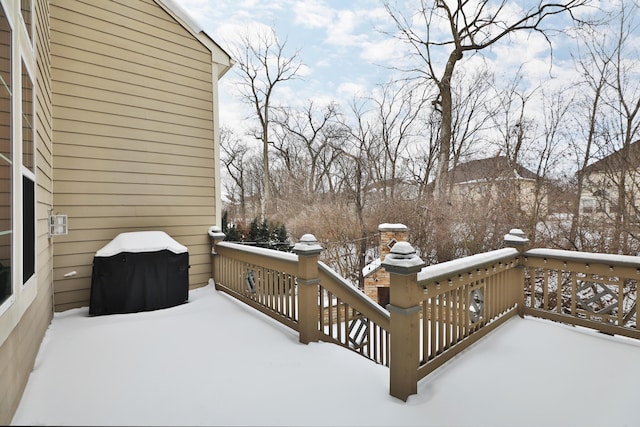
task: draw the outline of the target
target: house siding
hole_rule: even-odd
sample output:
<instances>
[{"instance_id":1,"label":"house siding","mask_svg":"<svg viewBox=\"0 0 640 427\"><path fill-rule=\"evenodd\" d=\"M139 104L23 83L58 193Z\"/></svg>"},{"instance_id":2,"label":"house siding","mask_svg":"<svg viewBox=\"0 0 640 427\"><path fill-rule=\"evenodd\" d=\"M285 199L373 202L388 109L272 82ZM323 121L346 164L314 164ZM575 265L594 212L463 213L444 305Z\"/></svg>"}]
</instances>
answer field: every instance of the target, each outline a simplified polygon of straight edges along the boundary
<instances>
[{"instance_id":1,"label":"house siding","mask_svg":"<svg viewBox=\"0 0 640 427\"><path fill-rule=\"evenodd\" d=\"M55 304L58 311L88 305L94 253L121 232L161 229L188 248L190 259L189 284L191 288L205 285L210 277L210 246L207 234L208 227L216 223L214 120L212 85L217 77L210 51L153 0L131 0L111 1L51 0L51 14L54 163L55 167L54 202L56 212L67 214L69 218L69 234L55 238L54 261ZM63 276L72 270L78 273L70 279Z\"/></svg>"},{"instance_id":2,"label":"house siding","mask_svg":"<svg viewBox=\"0 0 640 427\"><path fill-rule=\"evenodd\" d=\"M34 72L34 83L36 94L35 114L36 146L37 153L36 166L36 213L37 217L36 240L37 259L36 274L36 295L25 310L16 326L0 346L0 425L9 424L25 388L44 334L52 318L52 302L51 271L53 251L51 241L48 237L48 216L52 203L52 128L51 99L50 49L49 40L49 8L47 0L34 0L35 20L34 45L37 57Z\"/></svg>"}]
</instances>

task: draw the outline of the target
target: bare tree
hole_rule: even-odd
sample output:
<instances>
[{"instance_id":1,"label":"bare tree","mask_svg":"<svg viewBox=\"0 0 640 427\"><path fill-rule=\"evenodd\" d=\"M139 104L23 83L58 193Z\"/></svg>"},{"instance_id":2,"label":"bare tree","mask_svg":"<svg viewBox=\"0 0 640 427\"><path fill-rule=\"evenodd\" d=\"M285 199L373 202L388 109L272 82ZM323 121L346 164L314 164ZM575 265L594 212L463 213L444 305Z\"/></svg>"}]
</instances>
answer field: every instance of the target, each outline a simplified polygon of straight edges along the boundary
<instances>
[{"instance_id":1,"label":"bare tree","mask_svg":"<svg viewBox=\"0 0 640 427\"><path fill-rule=\"evenodd\" d=\"M395 23L399 32L398 37L410 45L421 66L405 70L434 83L437 88L437 95L433 104L441 114L439 137L439 151L436 178L436 193L446 196L447 186L447 176L450 164L452 132L452 114L453 108L452 87L455 68L467 53L480 52L516 32L531 31L540 33L547 39L550 29L545 28L542 24L555 15L568 14L575 20L574 11L590 2L590 0L536 1L535 6L520 9L515 15L514 3L507 0L496 1L484 0L475 1L419 0L416 14L407 15L386 3L387 11ZM438 55L442 49L448 52L443 68L437 67ZM438 33L438 28L449 28L446 32Z\"/></svg>"},{"instance_id":2,"label":"bare tree","mask_svg":"<svg viewBox=\"0 0 640 427\"><path fill-rule=\"evenodd\" d=\"M385 199L389 197L393 201L396 197L396 189L400 181L405 178L399 171L401 159L405 157L410 144L420 135L417 129L417 122L422 112L426 98L421 90L406 83L388 82L380 87L379 96L374 96L370 100L373 105L372 116L374 131L379 137L380 147L382 151L381 161L376 168L380 191Z\"/></svg>"},{"instance_id":3,"label":"bare tree","mask_svg":"<svg viewBox=\"0 0 640 427\"><path fill-rule=\"evenodd\" d=\"M263 169L264 179L261 209L262 218L265 219L269 215L270 193L269 160L269 133L271 121L270 112L273 101L274 90L279 84L297 78L301 65L298 50L289 56L286 52L286 40L280 41L272 27L269 31L259 30L256 34L246 33L241 36L241 47L232 50L232 54L238 65L237 67L240 78L238 85L241 97L247 104L251 105L259 121L259 134L254 136L262 141L263 147Z\"/></svg>"},{"instance_id":4,"label":"bare tree","mask_svg":"<svg viewBox=\"0 0 640 427\"><path fill-rule=\"evenodd\" d=\"M275 131L276 136L274 144L275 151L282 157L290 171L297 167L295 177L290 173L293 179L300 184L300 191L296 196L306 200L310 196L326 192L331 187L331 183L326 181L331 173L331 167L339 153L332 148L341 144L344 134L344 128L338 121L339 112L336 104L332 103L320 109L311 100L305 107L297 111L290 108L283 109L276 120L278 125ZM295 152L295 166L292 156Z\"/></svg>"},{"instance_id":5,"label":"bare tree","mask_svg":"<svg viewBox=\"0 0 640 427\"><path fill-rule=\"evenodd\" d=\"M529 234L532 246L537 240L536 226L539 222L543 222L548 211L549 201L549 187L551 183L550 177L553 170L557 168L563 160L562 152L567 148L566 142L568 138L567 134L569 131L565 125L574 101L572 96L566 91L556 91L549 94L543 92L542 107L541 130L536 138L538 143L532 146L523 160L528 164L532 164L535 175L535 183L532 194L524 195L530 198L530 211L525 213L524 217L527 221L524 226Z\"/></svg>"},{"instance_id":6,"label":"bare tree","mask_svg":"<svg viewBox=\"0 0 640 427\"><path fill-rule=\"evenodd\" d=\"M527 105L533 99L540 87L526 90L522 88L523 76L520 69L503 89L493 88L496 92L495 101L495 109L496 113L492 118L496 133L500 137L491 142L497 145L498 151L506 156L514 166L519 162L521 151L526 148L527 142L533 142L535 130L535 124L532 119L527 117Z\"/></svg>"},{"instance_id":7,"label":"bare tree","mask_svg":"<svg viewBox=\"0 0 640 427\"><path fill-rule=\"evenodd\" d=\"M602 131L601 125L603 104L603 100L607 86L607 82L611 81L612 63L613 59L612 55L601 47L601 32L588 31L583 34L582 40L585 51L577 54L574 58L577 70L584 80L578 83L579 89L578 93L580 97L577 103L576 111L579 116L575 119L580 123L584 123L588 125L576 126L577 130L584 130L584 133L578 133L579 141L574 141L573 146L575 152L578 169L576 175L576 198L573 209L568 239L568 243L575 249L582 249L582 239L578 239L580 219L580 205L579 201L583 190L585 169L594 156L594 146L599 135Z\"/></svg>"},{"instance_id":8,"label":"bare tree","mask_svg":"<svg viewBox=\"0 0 640 427\"><path fill-rule=\"evenodd\" d=\"M615 95L609 104L618 115L617 132L622 143L621 154L625 161L620 166L617 190L617 205L612 249L616 252L628 252L627 240L629 236L630 209L634 200L627 195L629 174L630 169L638 167L630 164L630 145L640 137L640 81L632 77L640 63L640 55L634 42L632 36L639 24L636 20L640 8L636 3L622 1L620 10L617 35L614 50L614 61L615 79L610 84Z\"/></svg>"},{"instance_id":9,"label":"bare tree","mask_svg":"<svg viewBox=\"0 0 640 427\"><path fill-rule=\"evenodd\" d=\"M240 216L244 222L247 218L246 211L247 183L245 177L245 171L247 167L247 157L250 149L229 129L221 128L220 136L221 160L227 172L233 183L233 187L228 188L229 198L235 198L235 193L237 189L240 208Z\"/></svg>"}]
</instances>

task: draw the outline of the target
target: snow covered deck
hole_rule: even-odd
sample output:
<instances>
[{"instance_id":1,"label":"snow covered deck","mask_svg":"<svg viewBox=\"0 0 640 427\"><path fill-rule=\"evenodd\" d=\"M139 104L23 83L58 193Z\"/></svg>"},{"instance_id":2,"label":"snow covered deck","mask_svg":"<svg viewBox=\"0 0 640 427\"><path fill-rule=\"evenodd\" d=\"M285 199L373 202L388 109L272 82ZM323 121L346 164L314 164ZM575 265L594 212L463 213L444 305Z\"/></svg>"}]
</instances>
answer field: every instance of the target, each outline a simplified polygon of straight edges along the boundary
<instances>
[{"instance_id":1,"label":"snow covered deck","mask_svg":"<svg viewBox=\"0 0 640 427\"><path fill-rule=\"evenodd\" d=\"M537 319L515 317L418 383L418 392L405 403L389 395L389 370L337 345L323 343L299 344L297 333L210 286L190 292L189 303L168 309L134 314L88 317L88 307L56 314L47 333L13 424L18 425L415 425L499 426L536 425L554 426L601 425L612 426L637 425L637 387L640 376L640 342Z\"/></svg>"}]
</instances>

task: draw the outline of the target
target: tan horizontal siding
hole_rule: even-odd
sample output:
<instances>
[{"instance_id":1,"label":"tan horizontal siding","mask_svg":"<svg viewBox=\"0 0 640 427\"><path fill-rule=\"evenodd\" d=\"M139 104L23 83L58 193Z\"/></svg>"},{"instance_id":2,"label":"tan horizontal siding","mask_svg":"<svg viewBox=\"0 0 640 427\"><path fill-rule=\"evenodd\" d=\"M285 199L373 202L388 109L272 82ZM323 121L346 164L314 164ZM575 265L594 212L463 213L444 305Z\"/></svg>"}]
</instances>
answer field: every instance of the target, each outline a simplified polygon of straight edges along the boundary
<instances>
[{"instance_id":1,"label":"tan horizontal siding","mask_svg":"<svg viewBox=\"0 0 640 427\"><path fill-rule=\"evenodd\" d=\"M95 134L86 134L75 132L69 132L59 129L57 133L61 140L60 144L75 146L83 146L87 144L87 137L91 138L91 145L100 148L114 148L122 150L130 150L168 154L175 155L197 157L211 157L212 149L211 144L211 140L207 138L182 138L161 133L147 134L144 136L162 136L162 140L156 139L134 139L130 133L124 133L123 135L127 139L111 134L107 135Z\"/></svg>"},{"instance_id":2,"label":"tan horizontal siding","mask_svg":"<svg viewBox=\"0 0 640 427\"><path fill-rule=\"evenodd\" d=\"M191 206L125 206L121 205L113 206L101 206L84 206L81 210L77 210L75 214L75 218L95 218L101 221L108 220L113 217L122 217L141 218L145 221L155 221L151 218L157 217L166 218L185 218L179 222L191 225L195 225L183 221L190 221L190 217L201 217L193 219L194 221L203 222L210 217L210 212L206 211L203 215L196 214ZM61 236L56 239L65 237Z\"/></svg>"},{"instance_id":3,"label":"tan horizontal siding","mask_svg":"<svg viewBox=\"0 0 640 427\"><path fill-rule=\"evenodd\" d=\"M161 185L153 184L124 183L100 182L59 182L57 181L54 186L56 192L67 194L84 194L91 193L100 197L112 195L127 196L136 196L140 195L147 196L159 196L174 195L184 197L208 198L213 196L210 187L202 186L182 186L166 184Z\"/></svg>"},{"instance_id":4,"label":"tan horizontal siding","mask_svg":"<svg viewBox=\"0 0 640 427\"><path fill-rule=\"evenodd\" d=\"M56 105L62 112L64 107L73 110L84 110L88 120L93 119L89 113L109 114L115 117L125 116L129 119L141 119L150 124L152 129L158 130L158 126L176 126L185 127L184 132L193 129L205 130L201 137L208 137L210 130L211 120L209 116L211 110L197 110L187 107L183 107L179 110L168 111L160 109L165 105L156 101L148 101L139 105L129 105L113 102L105 102L103 98L97 99L91 99L83 97L60 95L56 100Z\"/></svg>"},{"instance_id":5,"label":"tan horizontal siding","mask_svg":"<svg viewBox=\"0 0 640 427\"><path fill-rule=\"evenodd\" d=\"M120 232L151 230L163 230L189 249L190 260L194 260L190 274L190 286L205 285L210 276L210 248L207 233L208 227L215 224L214 122L211 52L152 0L103 1L77 0L52 0L52 55L55 183L55 211L69 215L69 235L55 237L54 276L56 289L55 302L59 310L88 304L93 255ZM63 278L69 271L76 271L74 278Z\"/></svg>"},{"instance_id":6,"label":"tan horizontal siding","mask_svg":"<svg viewBox=\"0 0 640 427\"><path fill-rule=\"evenodd\" d=\"M56 88L59 92L82 97L85 89L94 88L98 91L124 95L122 102L128 102L128 96L140 97L140 101L159 101L170 102L180 107L206 108L210 100L208 95L203 88L189 88L171 83L167 83L160 85L156 88L141 85L142 81L136 76L128 76L130 81L115 79L105 71L101 70L98 76L86 74L83 68L84 64L75 64L76 66L73 70L58 68L54 70L61 85L56 84Z\"/></svg>"},{"instance_id":7,"label":"tan horizontal siding","mask_svg":"<svg viewBox=\"0 0 640 427\"><path fill-rule=\"evenodd\" d=\"M125 115L118 111L84 110L73 108L68 108L63 105L56 105L56 119L68 120L83 123L105 125L112 127L120 127L126 129L135 129L146 130L154 133L159 132L164 132L186 138L190 137L199 138L213 137L210 129L199 127L190 127L186 125L162 122L158 120L146 119L143 117L132 117Z\"/></svg>"},{"instance_id":8,"label":"tan horizontal siding","mask_svg":"<svg viewBox=\"0 0 640 427\"><path fill-rule=\"evenodd\" d=\"M167 224L163 217L135 217L139 224L132 227L139 231L144 231L145 225L150 232L161 225L164 231L173 236L180 236L179 242L185 246L189 247L194 244L203 244L202 239L208 228L208 227L202 229L196 234L188 234L194 232L200 224L206 223L210 216L206 217L186 217L181 221L175 221L176 225ZM95 219L76 218L72 226L73 230L79 232L73 236L55 236L56 243L61 245L66 243L95 242L98 249L110 241L120 233L130 231L117 226L119 221L114 220L98 228L95 225ZM111 229L108 225L114 225ZM99 242L104 242L101 246Z\"/></svg>"},{"instance_id":9,"label":"tan horizontal siding","mask_svg":"<svg viewBox=\"0 0 640 427\"><path fill-rule=\"evenodd\" d=\"M165 197L144 194L128 195L114 195L92 194L56 194L56 207L60 209L65 209L62 207L68 207L92 205L97 206L123 205L130 206L170 206L175 204L179 204L198 208L203 207L209 207L213 202L212 197L183 196L179 195L169 195Z\"/></svg>"},{"instance_id":10,"label":"tan horizontal siding","mask_svg":"<svg viewBox=\"0 0 640 427\"><path fill-rule=\"evenodd\" d=\"M97 146L75 145L69 145L62 143L56 145L56 156L75 158L109 160L129 162L187 166L206 169L213 169L212 158L205 158L196 156L197 150L192 153L188 147L183 148L184 154L173 154L159 153L152 150L144 151L139 148L135 142L129 144L129 148L105 148Z\"/></svg>"},{"instance_id":11,"label":"tan horizontal siding","mask_svg":"<svg viewBox=\"0 0 640 427\"><path fill-rule=\"evenodd\" d=\"M56 291L55 296L55 301L57 307L60 304L78 304L77 307L88 306L87 302L89 301L90 295L90 290L87 286L87 288L80 288L72 291L60 292Z\"/></svg>"},{"instance_id":12,"label":"tan horizontal siding","mask_svg":"<svg viewBox=\"0 0 640 427\"><path fill-rule=\"evenodd\" d=\"M121 106L135 112L135 108L140 108L151 111L154 104L170 102L180 107L168 113L161 111L162 117L176 123L185 123L193 117L199 117L202 121L210 115L211 99L205 96L201 99L185 96L184 92L177 94L172 94L165 91L159 91L149 98L144 98L129 92L117 93L101 87L81 86L76 82L65 82L58 80L57 89L61 91L60 100L69 99L68 103L75 102L85 102L85 100L99 100L108 105ZM65 72L60 70L59 75ZM127 84L128 88L133 86Z\"/></svg>"},{"instance_id":13,"label":"tan horizontal siding","mask_svg":"<svg viewBox=\"0 0 640 427\"><path fill-rule=\"evenodd\" d=\"M100 240L99 239L83 241L56 242L56 266L80 266L92 262L87 260L87 256L91 261L95 253L107 244L121 232L127 231L114 230L109 238ZM209 240L203 241L203 236L184 236L174 232L177 241L189 249L190 259L198 259L198 256L205 254L208 263L210 260L209 256L210 252Z\"/></svg>"},{"instance_id":14,"label":"tan horizontal siding","mask_svg":"<svg viewBox=\"0 0 640 427\"><path fill-rule=\"evenodd\" d=\"M201 44L176 22L168 26L166 20L156 19L148 14L140 14L128 4L124 5L112 2L102 2L71 0L59 0L55 3L60 6L52 9L52 31L57 31L76 36L80 44L84 40L95 40L108 47L115 47L122 50L130 50L146 56L154 57L161 61L172 63L186 63L193 64L193 68L205 69L205 61L203 57L207 55L207 51L202 48ZM178 31L166 31L169 27ZM130 19L135 15L139 19ZM57 52L52 48L53 54ZM197 60L203 61L198 64Z\"/></svg>"},{"instance_id":15,"label":"tan horizontal siding","mask_svg":"<svg viewBox=\"0 0 640 427\"><path fill-rule=\"evenodd\" d=\"M99 182L104 183L108 182L115 183L141 183L146 184L169 185L204 187L210 187L210 177L195 177L175 175L152 175L135 172L121 172L118 174L102 171L72 170L57 170L56 177L56 183L61 185L66 182Z\"/></svg>"},{"instance_id":16,"label":"tan horizontal siding","mask_svg":"<svg viewBox=\"0 0 640 427\"><path fill-rule=\"evenodd\" d=\"M56 155L55 159L56 177L58 170L65 170L69 172L73 170L86 171L91 171L93 170L106 172L111 171L119 173L126 172L144 174L174 175L183 176L207 177L213 180L213 167L209 168L201 168L190 166L179 166L168 164L164 164L162 168L157 164L138 163L98 159L88 159L73 157L60 157Z\"/></svg>"},{"instance_id":17,"label":"tan horizontal siding","mask_svg":"<svg viewBox=\"0 0 640 427\"><path fill-rule=\"evenodd\" d=\"M152 0L146 0L132 3L128 0L111 0L115 3L128 8L127 11L132 18L141 19L145 22L148 22L151 18L157 23L162 23L165 25L161 27L166 32L169 39L173 39L173 36L180 38L185 38L184 42L190 45L194 40L186 34L181 26L176 24L175 20L169 15ZM151 30L157 31L156 27ZM135 15L133 11L137 12Z\"/></svg>"},{"instance_id":18,"label":"tan horizontal siding","mask_svg":"<svg viewBox=\"0 0 640 427\"><path fill-rule=\"evenodd\" d=\"M199 88L206 93L207 69L202 62L192 58L186 58L182 55L173 54L163 51L158 53L158 57L149 55L149 52L141 52L146 47L141 45L139 49L132 50L129 44L126 48L105 44L105 40L98 29L90 28L85 28L81 34L70 34L63 31L59 32L53 52L60 57L60 64L56 64L56 68L69 68L69 64L77 62L88 66L94 65L93 69L101 69L101 76L113 79L113 73L125 73L130 78L134 77L157 80L166 84L183 85L186 89L193 90L192 87Z\"/></svg>"},{"instance_id":19,"label":"tan horizontal siding","mask_svg":"<svg viewBox=\"0 0 640 427\"><path fill-rule=\"evenodd\" d=\"M156 144L156 151L163 152L165 144L174 144L178 147L187 146L194 147L207 148L205 143L211 140L208 137L196 138L192 136L187 138L182 135L160 132L153 130L147 130L123 127L114 128L110 126L98 123L79 122L72 119L69 120L59 119L56 122L56 133L64 143L68 138L70 143L74 143L79 140L96 137L105 137L113 140L122 139L131 141L131 145L141 143L145 143Z\"/></svg>"}]
</instances>

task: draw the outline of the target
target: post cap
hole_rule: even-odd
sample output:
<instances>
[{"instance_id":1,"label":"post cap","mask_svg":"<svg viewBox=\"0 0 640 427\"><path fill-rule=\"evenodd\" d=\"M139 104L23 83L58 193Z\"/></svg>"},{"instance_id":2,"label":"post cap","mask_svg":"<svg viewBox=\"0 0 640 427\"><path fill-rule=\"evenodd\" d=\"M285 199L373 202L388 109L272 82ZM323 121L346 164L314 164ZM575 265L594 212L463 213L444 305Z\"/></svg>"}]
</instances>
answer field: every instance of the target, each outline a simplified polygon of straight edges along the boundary
<instances>
[{"instance_id":1,"label":"post cap","mask_svg":"<svg viewBox=\"0 0 640 427\"><path fill-rule=\"evenodd\" d=\"M210 226L208 230L208 235L213 238L217 240L219 239L220 240L224 239L226 235L222 231L220 227L216 226Z\"/></svg>"},{"instance_id":2,"label":"post cap","mask_svg":"<svg viewBox=\"0 0 640 427\"><path fill-rule=\"evenodd\" d=\"M314 255L318 254L323 250L322 246L318 242L314 235L310 234L305 234L300 238L299 242L294 245L293 250L295 254L302 255Z\"/></svg>"},{"instance_id":3,"label":"post cap","mask_svg":"<svg viewBox=\"0 0 640 427\"><path fill-rule=\"evenodd\" d=\"M530 241L526 236L526 234L520 229L514 228L509 231L504 237L503 241L505 245L511 247L520 248L526 246Z\"/></svg>"},{"instance_id":4,"label":"post cap","mask_svg":"<svg viewBox=\"0 0 640 427\"><path fill-rule=\"evenodd\" d=\"M388 271L392 273L408 275L419 272L426 264L416 253L415 249L407 241L398 241L392 248L389 254L387 254L381 265Z\"/></svg>"}]
</instances>

